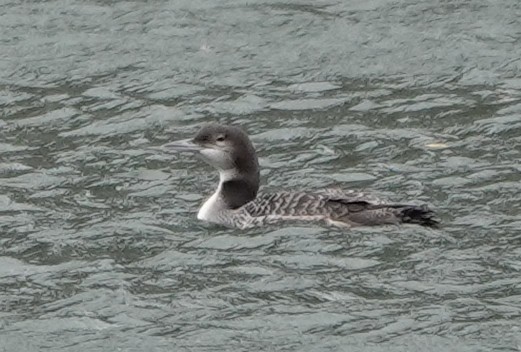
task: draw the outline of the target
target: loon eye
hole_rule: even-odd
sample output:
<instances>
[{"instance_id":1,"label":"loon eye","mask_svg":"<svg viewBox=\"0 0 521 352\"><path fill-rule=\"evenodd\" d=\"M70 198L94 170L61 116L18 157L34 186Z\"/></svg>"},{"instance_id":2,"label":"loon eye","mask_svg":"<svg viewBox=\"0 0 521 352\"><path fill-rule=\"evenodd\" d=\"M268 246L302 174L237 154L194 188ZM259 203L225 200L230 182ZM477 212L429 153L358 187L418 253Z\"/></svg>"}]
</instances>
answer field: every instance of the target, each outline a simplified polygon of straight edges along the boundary
<instances>
[{"instance_id":1,"label":"loon eye","mask_svg":"<svg viewBox=\"0 0 521 352\"><path fill-rule=\"evenodd\" d=\"M223 135L221 135L217 137L216 140L216 141L221 142L223 142L225 140L225 136Z\"/></svg>"}]
</instances>

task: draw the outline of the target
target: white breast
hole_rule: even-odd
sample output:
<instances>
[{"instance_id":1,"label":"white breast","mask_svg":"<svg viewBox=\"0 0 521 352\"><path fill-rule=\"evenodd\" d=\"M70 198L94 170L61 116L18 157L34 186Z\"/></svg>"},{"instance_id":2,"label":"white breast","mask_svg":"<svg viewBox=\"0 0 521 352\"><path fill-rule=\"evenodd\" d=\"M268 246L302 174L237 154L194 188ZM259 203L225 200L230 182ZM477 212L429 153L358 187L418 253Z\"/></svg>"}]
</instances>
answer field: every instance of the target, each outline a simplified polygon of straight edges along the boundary
<instances>
[{"instance_id":1,"label":"white breast","mask_svg":"<svg viewBox=\"0 0 521 352\"><path fill-rule=\"evenodd\" d=\"M219 190L217 190L202 206L199 211L197 217L199 220L211 222L215 217L218 211L219 203Z\"/></svg>"},{"instance_id":2,"label":"white breast","mask_svg":"<svg viewBox=\"0 0 521 352\"><path fill-rule=\"evenodd\" d=\"M220 194L222 187L223 182L225 182L234 178L236 174L234 170L219 170L220 177L220 181L216 191L202 206L199 211L197 217L200 220L211 222L219 222L218 218L218 214L223 211L224 207Z\"/></svg>"}]
</instances>

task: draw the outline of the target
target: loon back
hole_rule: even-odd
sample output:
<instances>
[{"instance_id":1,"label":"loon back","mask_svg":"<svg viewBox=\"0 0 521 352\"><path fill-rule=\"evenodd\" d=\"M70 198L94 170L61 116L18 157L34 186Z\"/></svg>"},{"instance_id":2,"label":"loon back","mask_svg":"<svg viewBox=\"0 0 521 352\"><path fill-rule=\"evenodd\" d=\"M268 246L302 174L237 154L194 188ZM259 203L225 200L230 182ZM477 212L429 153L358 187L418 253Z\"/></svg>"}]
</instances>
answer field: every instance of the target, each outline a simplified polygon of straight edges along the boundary
<instances>
[{"instance_id":1,"label":"loon back","mask_svg":"<svg viewBox=\"0 0 521 352\"><path fill-rule=\"evenodd\" d=\"M220 177L220 181L216 191L202 206L198 214L198 219L231 227L244 228L282 221L325 221L330 224L342 227L410 223L433 227L439 225L434 213L426 206L421 206L386 203L367 194L350 191L330 190L319 192L281 192L258 195L259 183L259 166L255 150L247 134L237 127L214 124L207 124L202 127L193 139L166 144L162 147L167 150L192 152L200 155L203 160L218 170Z\"/></svg>"},{"instance_id":2,"label":"loon back","mask_svg":"<svg viewBox=\"0 0 521 352\"><path fill-rule=\"evenodd\" d=\"M297 192L278 192L270 194L260 194L255 200L248 203L241 209L244 219L251 219L249 227L269 223L273 223L281 220L298 221L304 220L321 221L340 227L370 226L375 225L410 223L431 227L437 227L438 221L432 211L425 206L421 206L387 203L379 201L372 202L360 195L353 197L348 192L342 197L329 197L326 192L319 193Z\"/></svg>"}]
</instances>

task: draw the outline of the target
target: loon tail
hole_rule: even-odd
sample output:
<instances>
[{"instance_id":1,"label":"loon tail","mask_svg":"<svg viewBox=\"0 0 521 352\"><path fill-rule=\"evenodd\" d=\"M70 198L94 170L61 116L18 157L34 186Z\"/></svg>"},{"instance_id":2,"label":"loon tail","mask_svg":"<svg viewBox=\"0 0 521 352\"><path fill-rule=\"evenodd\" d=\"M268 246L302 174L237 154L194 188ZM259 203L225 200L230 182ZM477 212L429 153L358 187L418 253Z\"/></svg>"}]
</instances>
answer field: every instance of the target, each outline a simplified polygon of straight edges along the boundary
<instances>
[{"instance_id":1,"label":"loon tail","mask_svg":"<svg viewBox=\"0 0 521 352\"><path fill-rule=\"evenodd\" d=\"M428 227L434 228L438 228L440 224L440 220L436 216L434 212L425 205L419 206L415 206L406 206L401 209L399 215L400 213L402 223L406 223L417 224Z\"/></svg>"}]
</instances>

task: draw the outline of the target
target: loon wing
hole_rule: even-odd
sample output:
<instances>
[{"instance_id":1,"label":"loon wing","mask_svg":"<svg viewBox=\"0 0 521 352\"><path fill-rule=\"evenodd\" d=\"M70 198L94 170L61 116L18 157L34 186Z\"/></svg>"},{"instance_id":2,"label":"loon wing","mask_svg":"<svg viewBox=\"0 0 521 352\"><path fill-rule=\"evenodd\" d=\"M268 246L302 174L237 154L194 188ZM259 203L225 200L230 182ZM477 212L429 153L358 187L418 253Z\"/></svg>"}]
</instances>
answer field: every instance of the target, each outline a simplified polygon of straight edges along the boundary
<instances>
[{"instance_id":1,"label":"loon wing","mask_svg":"<svg viewBox=\"0 0 521 352\"><path fill-rule=\"evenodd\" d=\"M412 223L430 227L438 227L439 221L436 217L434 212L425 205L420 206L407 204L390 203L375 197L360 193L351 197L337 197L342 194L335 193L333 197L328 197L327 204L337 211L332 212L338 216L337 220L360 225L396 224L405 223Z\"/></svg>"},{"instance_id":2,"label":"loon wing","mask_svg":"<svg viewBox=\"0 0 521 352\"><path fill-rule=\"evenodd\" d=\"M256 199L242 207L239 212L248 217L254 223L276 222L282 220L298 220L308 221L323 220L335 223L342 223L349 226L413 223L429 226L434 226L438 223L432 211L425 206L420 206L389 203L370 195L353 191L327 190L313 193L297 192L280 192L268 194L260 194Z\"/></svg>"}]
</instances>

